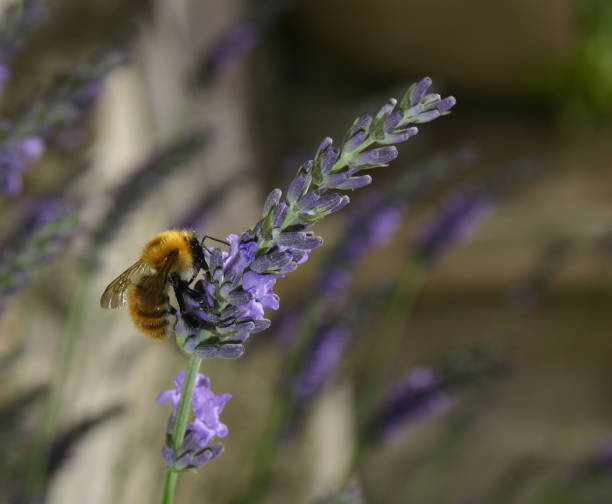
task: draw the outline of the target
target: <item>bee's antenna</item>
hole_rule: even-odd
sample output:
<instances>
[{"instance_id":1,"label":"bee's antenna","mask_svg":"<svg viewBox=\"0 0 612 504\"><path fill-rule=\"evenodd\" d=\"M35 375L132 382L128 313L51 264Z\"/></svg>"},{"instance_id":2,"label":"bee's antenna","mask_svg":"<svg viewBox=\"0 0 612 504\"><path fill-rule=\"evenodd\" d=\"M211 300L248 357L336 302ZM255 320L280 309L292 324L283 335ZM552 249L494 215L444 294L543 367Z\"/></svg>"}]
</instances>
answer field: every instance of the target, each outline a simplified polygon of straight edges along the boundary
<instances>
[{"instance_id":1,"label":"bee's antenna","mask_svg":"<svg viewBox=\"0 0 612 504\"><path fill-rule=\"evenodd\" d=\"M206 239L210 239L220 243L222 243L228 246L230 245L227 241L219 239L216 238L208 235L206 235L202 238L201 243L202 247L205 248L210 254L210 250L204 245Z\"/></svg>"}]
</instances>

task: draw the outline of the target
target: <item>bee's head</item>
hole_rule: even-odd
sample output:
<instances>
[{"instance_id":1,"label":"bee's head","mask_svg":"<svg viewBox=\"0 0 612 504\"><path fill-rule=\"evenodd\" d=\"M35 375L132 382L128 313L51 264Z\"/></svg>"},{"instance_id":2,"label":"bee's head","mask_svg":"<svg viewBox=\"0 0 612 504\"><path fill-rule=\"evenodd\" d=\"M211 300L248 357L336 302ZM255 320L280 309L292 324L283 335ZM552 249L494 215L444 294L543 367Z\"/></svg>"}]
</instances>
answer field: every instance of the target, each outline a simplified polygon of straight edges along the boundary
<instances>
[{"instance_id":1,"label":"bee's head","mask_svg":"<svg viewBox=\"0 0 612 504\"><path fill-rule=\"evenodd\" d=\"M201 269L208 271L208 266L205 259L203 251L202 246L195 236L190 239L190 245L191 251L193 255L194 265L196 268Z\"/></svg>"}]
</instances>

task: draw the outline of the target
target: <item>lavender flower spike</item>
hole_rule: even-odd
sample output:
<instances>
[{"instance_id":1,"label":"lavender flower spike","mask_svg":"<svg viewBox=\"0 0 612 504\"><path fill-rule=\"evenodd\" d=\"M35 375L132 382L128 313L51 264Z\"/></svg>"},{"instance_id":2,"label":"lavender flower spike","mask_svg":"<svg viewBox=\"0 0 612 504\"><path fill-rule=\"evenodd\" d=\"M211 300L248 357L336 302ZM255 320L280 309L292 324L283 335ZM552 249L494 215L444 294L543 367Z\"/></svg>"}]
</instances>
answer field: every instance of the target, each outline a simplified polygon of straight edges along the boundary
<instances>
[{"instance_id":1,"label":"lavender flower spike","mask_svg":"<svg viewBox=\"0 0 612 504\"><path fill-rule=\"evenodd\" d=\"M411 370L407 376L389 391L385 407L381 413L377 423L378 435L386 439L393 437L399 431L401 427L409 423L413 423L425 418L434 416L447 410L452 405L452 397L446 389L445 385L436 372L428 367L418 367Z\"/></svg>"},{"instance_id":2,"label":"lavender flower spike","mask_svg":"<svg viewBox=\"0 0 612 504\"><path fill-rule=\"evenodd\" d=\"M168 423L168 439L162 450L162 457L167 466L176 471L183 471L197 468L218 456L223 451L223 444L209 445L210 441L215 437L225 437L228 432L227 426L220 421L219 416L227 401L231 398L231 394L221 394L215 395L210 389L210 380L202 374L198 373L192 396L192 409L195 421L187 426L184 440L181 447L176 451L173 446L172 436L177 410L186 373L182 371L176 375L174 382L175 388L163 391L157 398L157 402L161 404L172 402L172 414Z\"/></svg>"},{"instance_id":3,"label":"lavender flower spike","mask_svg":"<svg viewBox=\"0 0 612 504\"><path fill-rule=\"evenodd\" d=\"M313 160L304 163L299 169L284 199L279 188L272 191L266 200L261 220L251 229L239 235L229 235L230 251L226 252L216 249L206 251L209 268L206 279L198 282L192 290L178 285L176 292L180 307L180 319L177 325L177 342L187 352L201 358L237 358L244 352L243 344L250 334L266 329L271 322L263 317L265 308L277 309L280 302L273 290L276 281L306 261L311 250L322 244L323 239L306 230L317 221L347 205L350 199L333 189L355 189L371 183L371 177L362 171L386 165L397 155L397 149L391 143L404 141L418 131L411 124L424 122L429 113L436 112L437 116L446 114L454 103L454 98L441 99L439 95L424 94L432 81L425 79L419 83L418 97L404 98L399 104L394 98L383 106L375 117L364 115L355 121L339 147L335 147L331 138L323 139Z\"/></svg>"},{"instance_id":4,"label":"lavender flower spike","mask_svg":"<svg viewBox=\"0 0 612 504\"><path fill-rule=\"evenodd\" d=\"M452 244L469 236L474 229L477 222L488 214L491 207L489 201L484 194L476 192L468 195L454 195L445 201L439 214L421 230L417 237L415 245L417 258L429 263L439 258Z\"/></svg>"},{"instance_id":5,"label":"lavender flower spike","mask_svg":"<svg viewBox=\"0 0 612 504\"><path fill-rule=\"evenodd\" d=\"M37 268L49 261L66 243L72 236L77 228L79 220L78 208L54 198L38 201L32 206L27 216L16 228L15 232L10 235L0 247L0 312L7 296L14 294L31 280Z\"/></svg>"}]
</instances>

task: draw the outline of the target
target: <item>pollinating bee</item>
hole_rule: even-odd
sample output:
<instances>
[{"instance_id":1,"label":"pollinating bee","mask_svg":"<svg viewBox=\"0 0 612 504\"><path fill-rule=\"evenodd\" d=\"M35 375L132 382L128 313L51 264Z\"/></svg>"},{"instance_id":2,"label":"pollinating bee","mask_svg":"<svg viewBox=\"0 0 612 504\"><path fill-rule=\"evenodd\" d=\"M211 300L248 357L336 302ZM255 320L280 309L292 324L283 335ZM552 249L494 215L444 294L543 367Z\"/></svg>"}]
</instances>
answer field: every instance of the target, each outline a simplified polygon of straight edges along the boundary
<instances>
[{"instance_id":1,"label":"pollinating bee","mask_svg":"<svg viewBox=\"0 0 612 504\"><path fill-rule=\"evenodd\" d=\"M167 335L175 311L169 302L169 290L171 286L187 288L201 270L208 271L208 266L203 252L204 242L209 237L205 236L200 242L192 230L170 230L160 233L144 246L141 258L121 274L107 286L100 299L101 307L109 309L119 308L127 304L131 316L136 328L151 338L162 339ZM226 242L212 238L217 241Z\"/></svg>"}]
</instances>

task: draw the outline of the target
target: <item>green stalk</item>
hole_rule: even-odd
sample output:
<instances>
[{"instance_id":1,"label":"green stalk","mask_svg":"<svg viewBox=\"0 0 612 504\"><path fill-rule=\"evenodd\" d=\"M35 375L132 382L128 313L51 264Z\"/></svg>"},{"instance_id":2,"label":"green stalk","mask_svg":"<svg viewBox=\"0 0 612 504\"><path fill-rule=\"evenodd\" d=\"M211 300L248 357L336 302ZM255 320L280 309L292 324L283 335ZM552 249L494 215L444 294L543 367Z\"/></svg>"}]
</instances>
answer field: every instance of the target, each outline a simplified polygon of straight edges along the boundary
<instances>
[{"instance_id":1,"label":"green stalk","mask_svg":"<svg viewBox=\"0 0 612 504\"><path fill-rule=\"evenodd\" d=\"M414 257L407 257L399 276L398 280L389 300L380 324L379 334L384 335L385 339L382 345L379 339L372 338L367 354L371 363L372 373L367 377L360 394L359 418L364 419L374 410L379 399L389 378L392 362L399 342L405 335L405 330L417 296L421 289L426 272L422 263ZM364 457L367 455L372 445L372 441L360 435L357 440L346 481L350 481ZM401 321L397 316L401 314Z\"/></svg>"},{"instance_id":2,"label":"green stalk","mask_svg":"<svg viewBox=\"0 0 612 504\"><path fill-rule=\"evenodd\" d=\"M37 433L27 471L27 491L29 496L33 498L41 493L45 485L49 452L58 421L65 385L71 366L77 335L81 333L85 304L91 278L91 271L84 269L81 273L69 307L66 324L53 360L53 369L50 389L46 401L40 428Z\"/></svg>"},{"instance_id":3,"label":"green stalk","mask_svg":"<svg viewBox=\"0 0 612 504\"><path fill-rule=\"evenodd\" d=\"M184 440L186 428L191 408L191 403L193 391L202 360L195 355L191 355L181 394L181 398L178 407L172 435L172 440L175 453L178 456ZM178 472L170 468L167 468L162 498L162 504L173 504L175 490L178 477Z\"/></svg>"}]
</instances>

